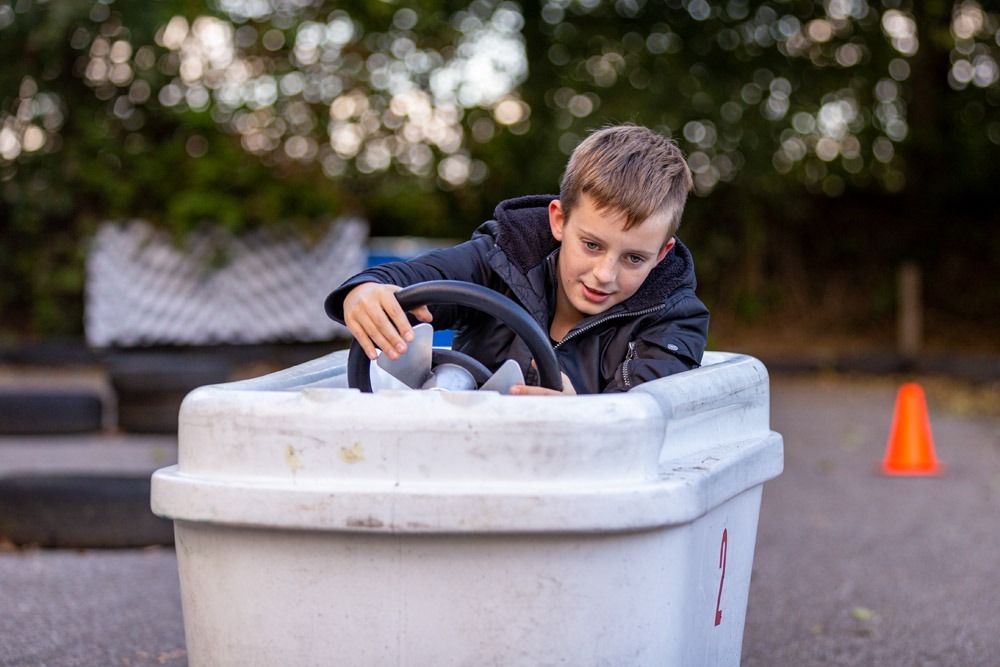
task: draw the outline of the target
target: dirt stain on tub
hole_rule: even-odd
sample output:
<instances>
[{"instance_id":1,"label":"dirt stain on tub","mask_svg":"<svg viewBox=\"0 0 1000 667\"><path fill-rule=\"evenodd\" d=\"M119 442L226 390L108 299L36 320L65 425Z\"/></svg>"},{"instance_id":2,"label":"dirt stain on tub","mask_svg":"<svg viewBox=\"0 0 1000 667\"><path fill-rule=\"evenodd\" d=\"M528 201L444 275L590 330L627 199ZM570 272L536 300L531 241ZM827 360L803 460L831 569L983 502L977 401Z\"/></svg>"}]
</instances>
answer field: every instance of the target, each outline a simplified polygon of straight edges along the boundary
<instances>
[{"instance_id":1,"label":"dirt stain on tub","mask_svg":"<svg viewBox=\"0 0 1000 667\"><path fill-rule=\"evenodd\" d=\"M373 516L369 516L365 517L352 517L347 519L346 525L351 528L380 528L384 526L384 523L379 519Z\"/></svg>"},{"instance_id":2,"label":"dirt stain on tub","mask_svg":"<svg viewBox=\"0 0 1000 667\"><path fill-rule=\"evenodd\" d=\"M364 448L362 444L357 442L349 447L341 447L339 453L340 458L348 464L352 464L360 462L364 460Z\"/></svg>"},{"instance_id":3,"label":"dirt stain on tub","mask_svg":"<svg viewBox=\"0 0 1000 667\"><path fill-rule=\"evenodd\" d=\"M299 451L295 449L292 445L287 445L284 454L284 459L286 464L293 474L304 467L299 456Z\"/></svg>"}]
</instances>

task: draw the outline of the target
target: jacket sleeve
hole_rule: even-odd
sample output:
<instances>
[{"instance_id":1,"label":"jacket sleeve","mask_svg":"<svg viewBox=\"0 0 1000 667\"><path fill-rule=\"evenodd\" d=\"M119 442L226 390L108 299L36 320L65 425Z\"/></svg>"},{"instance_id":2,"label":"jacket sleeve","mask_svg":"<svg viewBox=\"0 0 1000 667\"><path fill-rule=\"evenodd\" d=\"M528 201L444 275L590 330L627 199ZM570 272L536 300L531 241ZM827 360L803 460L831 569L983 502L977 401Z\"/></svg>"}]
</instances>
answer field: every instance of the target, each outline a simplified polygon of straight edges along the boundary
<instances>
[{"instance_id":1,"label":"jacket sleeve","mask_svg":"<svg viewBox=\"0 0 1000 667\"><path fill-rule=\"evenodd\" d=\"M708 310L692 291L688 290L665 309L666 313L641 331L630 344L625 361L617 368L614 378L603 391L616 392L626 391L642 383L699 367L705 350L709 317Z\"/></svg>"},{"instance_id":2,"label":"jacket sleeve","mask_svg":"<svg viewBox=\"0 0 1000 667\"><path fill-rule=\"evenodd\" d=\"M486 234L478 233L468 241L453 247L433 250L407 261L393 262L369 268L350 278L328 295L325 301L325 309L328 316L340 323L344 323L344 300L349 292L357 285L368 282L396 285L402 287L433 280L455 280L486 285L492 272L486 256L494 244L493 238ZM431 306L435 328L449 328L454 320L457 310L454 306Z\"/></svg>"}]
</instances>

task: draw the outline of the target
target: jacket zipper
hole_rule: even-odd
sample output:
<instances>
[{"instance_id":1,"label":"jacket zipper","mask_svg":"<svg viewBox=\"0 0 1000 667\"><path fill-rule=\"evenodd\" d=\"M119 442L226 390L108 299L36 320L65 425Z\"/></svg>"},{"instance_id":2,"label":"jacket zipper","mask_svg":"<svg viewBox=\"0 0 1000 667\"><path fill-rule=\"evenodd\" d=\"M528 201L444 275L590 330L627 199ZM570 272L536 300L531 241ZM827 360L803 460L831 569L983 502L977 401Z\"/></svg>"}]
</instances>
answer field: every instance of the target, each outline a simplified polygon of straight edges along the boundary
<instances>
[{"instance_id":1,"label":"jacket zipper","mask_svg":"<svg viewBox=\"0 0 1000 667\"><path fill-rule=\"evenodd\" d=\"M629 341L628 346L628 351L625 359L623 363L622 371L623 381L626 387L631 387L632 385L629 373L629 362L633 360L637 357L635 341Z\"/></svg>"},{"instance_id":2,"label":"jacket zipper","mask_svg":"<svg viewBox=\"0 0 1000 667\"><path fill-rule=\"evenodd\" d=\"M572 331L560 341L553 346L553 349L557 349L568 341L592 329L613 319L617 319L642 316L660 311L665 306L661 305L648 308L644 310L631 312L623 312L609 315L597 320L582 328Z\"/></svg>"}]
</instances>

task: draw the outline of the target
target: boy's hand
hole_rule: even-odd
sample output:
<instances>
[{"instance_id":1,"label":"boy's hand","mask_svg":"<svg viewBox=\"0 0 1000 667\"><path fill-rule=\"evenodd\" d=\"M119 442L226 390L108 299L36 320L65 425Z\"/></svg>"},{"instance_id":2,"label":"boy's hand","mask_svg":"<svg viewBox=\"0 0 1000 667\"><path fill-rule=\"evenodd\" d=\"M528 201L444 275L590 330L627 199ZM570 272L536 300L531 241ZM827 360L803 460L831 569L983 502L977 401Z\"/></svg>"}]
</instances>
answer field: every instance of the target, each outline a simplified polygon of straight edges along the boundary
<instances>
[{"instance_id":1,"label":"boy's hand","mask_svg":"<svg viewBox=\"0 0 1000 667\"><path fill-rule=\"evenodd\" d=\"M406 314L395 297L395 293L401 289L399 286L374 283L362 283L350 291L344 301L344 320L351 333L359 343L369 359L373 360L377 358L376 346L394 360L407 351L406 343L413 341L413 331ZM410 311L421 322L431 322L432 316L427 306L421 306Z\"/></svg>"},{"instance_id":2,"label":"boy's hand","mask_svg":"<svg viewBox=\"0 0 1000 667\"><path fill-rule=\"evenodd\" d=\"M511 387L510 392L511 395L558 396L561 395L577 395L570 380L566 374L562 372L562 382L563 388L561 392L551 389L523 384L518 384Z\"/></svg>"}]
</instances>

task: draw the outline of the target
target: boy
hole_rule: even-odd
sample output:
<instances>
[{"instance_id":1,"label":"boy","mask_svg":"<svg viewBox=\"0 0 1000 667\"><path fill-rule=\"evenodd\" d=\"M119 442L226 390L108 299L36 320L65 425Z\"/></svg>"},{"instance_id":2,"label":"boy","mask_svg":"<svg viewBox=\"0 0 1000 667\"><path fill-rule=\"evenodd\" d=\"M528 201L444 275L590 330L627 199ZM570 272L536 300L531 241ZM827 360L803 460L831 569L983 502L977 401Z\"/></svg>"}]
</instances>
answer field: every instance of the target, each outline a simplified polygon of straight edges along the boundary
<instances>
[{"instance_id":1,"label":"boy","mask_svg":"<svg viewBox=\"0 0 1000 667\"><path fill-rule=\"evenodd\" d=\"M671 141L644 127L626 125L607 127L588 136L572 153L561 181L560 196L529 196L502 202L495 211L496 219L483 224L469 241L451 248L432 251L411 260L373 267L348 280L326 298L326 312L347 326L372 360L378 347L395 360L412 340L412 326L393 295L400 287L439 278L485 284L521 304L548 333L563 372L563 394L626 391L637 384L699 366L705 346L709 313L694 293L696 282L690 252L674 238L693 180L679 148ZM436 305L414 309L412 314L421 321L455 329L453 348L474 357L494 372L506 358L517 359L525 373L526 384L512 387L511 394L539 395L559 393L533 385L535 377L527 347L511 331L490 316L458 306Z\"/></svg>"}]
</instances>

